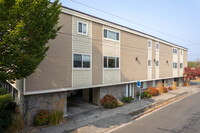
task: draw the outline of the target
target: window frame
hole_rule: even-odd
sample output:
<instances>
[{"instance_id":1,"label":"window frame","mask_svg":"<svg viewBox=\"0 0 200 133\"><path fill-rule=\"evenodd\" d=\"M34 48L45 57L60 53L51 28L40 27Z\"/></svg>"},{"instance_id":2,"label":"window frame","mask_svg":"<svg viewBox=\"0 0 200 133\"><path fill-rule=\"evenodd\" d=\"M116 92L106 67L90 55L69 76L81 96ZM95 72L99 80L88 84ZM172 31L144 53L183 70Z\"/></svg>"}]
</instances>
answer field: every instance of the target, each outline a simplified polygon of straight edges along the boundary
<instances>
[{"instance_id":1,"label":"window frame","mask_svg":"<svg viewBox=\"0 0 200 133\"><path fill-rule=\"evenodd\" d=\"M121 57L113 56L103 56L103 69L110 69L108 70L113 69L120 69L120 58ZM115 58L115 66L116 67L112 68L108 66L109 65L109 61L108 63L109 58ZM106 57L107 59L107 63L106 61L107 65L107 67L104 66L104 58ZM119 66L118 68L117 66L117 57L119 59L118 63L119 61L119 63L118 67Z\"/></svg>"},{"instance_id":2,"label":"window frame","mask_svg":"<svg viewBox=\"0 0 200 133\"><path fill-rule=\"evenodd\" d=\"M177 69L179 67L177 66L178 65L177 62L173 62L173 69ZM176 66L175 68L174 66ZM176 65L175 64L176 64Z\"/></svg>"},{"instance_id":3,"label":"window frame","mask_svg":"<svg viewBox=\"0 0 200 133\"><path fill-rule=\"evenodd\" d=\"M158 50L160 49L160 46L158 42L156 42L156 47L155 45L157 51ZM158 44L158 48L157 50L157 46Z\"/></svg>"},{"instance_id":4,"label":"window frame","mask_svg":"<svg viewBox=\"0 0 200 133\"><path fill-rule=\"evenodd\" d=\"M147 66L150 67L152 67L152 61L153 60L149 59L147 61ZM149 61L151 61L151 65L149 66Z\"/></svg>"},{"instance_id":5,"label":"window frame","mask_svg":"<svg viewBox=\"0 0 200 133\"><path fill-rule=\"evenodd\" d=\"M79 53L73 53L72 59L73 57L72 62L72 68L75 70L90 70L92 67L92 55L91 54ZM74 55L76 54L81 55L82 60L81 61L81 67L74 67ZM89 56L90 58L90 65L89 63L90 67L87 68L83 67L83 56Z\"/></svg>"},{"instance_id":6,"label":"window frame","mask_svg":"<svg viewBox=\"0 0 200 133\"><path fill-rule=\"evenodd\" d=\"M108 28L103 28L103 39L104 39L112 41L120 42L120 35L120 31L113 30ZM108 31L115 32L115 37L116 39L114 39L108 38ZM107 30L107 37L104 36L104 30ZM117 32L119 36L119 38L118 36L119 40L118 40L117 41Z\"/></svg>"},{"instance_id":7,"label":"window frame","mask_svg":"<svg viewBox=\"0 0 200 133\"><path fill-rule=\"evenodd\" d=\"M183 63L180 63L180 69L183 69ZM182 66L182 67L181 68L181 66Z\"/></svg>"},{"instance_id":8,"label":"window frame","mask_svg":"<svg viewBox=\"0 0 200 133\"><path fill-rule=\"evenodd\" d=\"M183 56L183 50L180 50L180 55Z\"/></svg>"},{"instance_id":9,"label":"window frame","mask_svg":"<svg viewBox=\"0 0 200 133\"><path fill-rule=\"evenodd\" d=\"M173 54L179 54L178 53L178 49L177 48L173 48ZM176 50L176 53L175 52Z\"/></svg>"},{"instance_id":10,"label":"window frame","mask_svg":"<svg viewBox=\"0 0 200 133\"><path fill-rule=\"evenodd\" d=\"M157 68L158 67L159 67L159 61L157 59L155 63ZM158 65L157 64L158 61Z\"/></svg>"},{"instance_id":11,"label":"window frame","mask_svg":"<svg viewBox=\"0 0 200 133\"><path fill-rule=\"evenodd\" d=\"M77 33L83 35L88 35L88 23L81 21L77 21ZM82 23L82 32L79 32L79 23ZM83 33L83 24L87 25L86 26L86 33Z\"/></svg>"},{"instance_id":12,"label":"window frame","mask_svg":"<svg viewBox=\"0 0 200 133\"><path fill-rule=\"evenodd\" d=\"M151 49L152 49L152 40L148 40L147 43L148 48ZM149 42L151 42L151 47L149 47Z\"/></svg>"}]
</instances>

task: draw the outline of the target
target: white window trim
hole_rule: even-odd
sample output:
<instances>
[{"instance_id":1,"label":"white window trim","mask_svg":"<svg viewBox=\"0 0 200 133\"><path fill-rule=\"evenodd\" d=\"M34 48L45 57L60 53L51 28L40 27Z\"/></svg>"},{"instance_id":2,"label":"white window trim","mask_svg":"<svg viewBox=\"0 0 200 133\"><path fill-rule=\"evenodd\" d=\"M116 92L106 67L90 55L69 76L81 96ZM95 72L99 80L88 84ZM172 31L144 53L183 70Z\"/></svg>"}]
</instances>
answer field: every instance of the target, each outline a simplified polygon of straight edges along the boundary
<instances>
[{"instance_id":1,"label":"white window trim","mask_svg":"<svg viewBox=\"0 0 200 133\"><path fill-rule=\"evenodd\" d=\"M183 50L180 50L180 55L183 56Z\"/></svg>"},{"instance_id":2,"label":"white window trim","mask_svg":"<svg viewBox=\"0 0 200 133\"><path fill-rule=\"evenodd\" d=\"M148 49L152 49L152 40L149 40L148 38L147 45ZM149 47L149 42L151 42L151 47Z\"/></svg>"},{"instance_id":3,"label":"white window trim","mask_svg":"<svg viewBox=\"0 0 200 133\"><path fill-rule=\"evenodd\" d=\"M173 69L178 69L178 64L177 62L173 62ZM177 65L176 64L177 68L174 68L174 63L176 63Z\"/></svg>"},{"instance_id":4,"label":"white window trim","mask_svg":"<svg viewBox=\"0 0 200 133\"><path fill-rule=\"evenodd\" d=\"M159 60L157 60L158 62L158 67L156 64L157 69L159 66Z\"/></svg>"},{"instance_id":5,"label":"white window trim","mask_svg":"<svg viewBox=\"0 0 200 133\"><path fill-rule=\"evenodd\" d=\"M178 49L177 48L173 48L173 54L177 55L178 54ZM177 52L175 54L174 51L175 49Z\"/></svg>"},{"instance_id":6,"label":"white window trim","mask_svg":"<svg viewBox=\"0 0 200 133\"><path fill-rule=\"evenodd\" d=\"M155 47L158 52L160 48L160 44L157 42L154 44L157 45L158 43L158 50L157 47Z\"/></svg>"},{"instance_id":7,"label":"white window trim","mask_svg":"<svg viewBox=\"0 0 200 133\"><path fill-rule=\"evenodd\" d=\"M107 68L104 67L104 59L105 55L103 55L103 69L108 70L119 70L120 68L120 57L114 56L106 56L107 58ZM108 65L108 57L115 58L116 61L116 58L119 58L119 68L109 68Z\"/></svg>"},{"instance_id":8,"label":"white window trim","mask_svg":"<svg viewBox=\"0 0 200 133\"><path fill-rule=\"evenodd\" d=\"M86 35L88 35L88 23L86 22L81 21L77 21L77 34L84 35L88 36ZM84 33L80 33L79 30L79 23L86 24L86 34Z\"/></svg>"},{"instance_id":9,"label":"white window trim","mask_svg":"<svg viewBox=\"0 0 200 133\"><path fill-rule=\"evenodd\" d=\"M120 42L120 31L118 31L111 29L107 28L103 28L103 33L102 31L103 35L103 39L111 41ZM104 35L104 29L108 31L113 31L111 32L119 33L119 40L109 39L111 38L105 38ZM108 33L107 31L107 35L108 37Z\"/></svg>"},{"instance_id":10,"label":"white window trim","mask_svg":"<svg viewBox=\"0 0 200 133\"><path fill-rule=\"evenodd\" d=\"M92 54L79 53L75 52L73 53L71 54L73 54L72 57L72 66L73 70L91 70L92 68ZM74 54L78 54L82 55L82 67L74 67ZM83 68L83 55L89 55L90 57L90 68Z\"/></svg>"},{"instance_id":11,"label":"white window trim","mask_svg":"<svg viewBox=\"0 0 200 133\"><path fill-rule=\"evenodd\" d=\"M148 58L147 62L147 66L150 67L152 67L152 59L151 62L151 66L149 66L148 62L149 60Z\"/></svg>"}]
</instances>

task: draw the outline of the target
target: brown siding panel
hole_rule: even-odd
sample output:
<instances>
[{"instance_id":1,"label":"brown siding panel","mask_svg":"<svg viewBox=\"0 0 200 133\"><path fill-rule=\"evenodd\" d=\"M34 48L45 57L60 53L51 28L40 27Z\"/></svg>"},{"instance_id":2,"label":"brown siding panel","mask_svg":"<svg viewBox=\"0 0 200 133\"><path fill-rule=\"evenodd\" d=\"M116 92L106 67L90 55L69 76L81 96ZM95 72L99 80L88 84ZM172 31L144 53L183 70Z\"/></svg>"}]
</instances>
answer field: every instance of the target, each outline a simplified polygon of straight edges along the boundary
<instances>
[{"instance_id":1,"label":"brown siding panel","mask_svg":"<svg viewBox=\"0 0 200 133\"><path fill-rule=\"evenodd\" d=\"M160 68L159 76L160 78L171 77L173 76L173 55L172 51L173 53L173 48L170 46L168 46L164 44L160 43L160 52L159 56L160 64L159 68ZM165 62L168 61L168 63Z\"/></svg>"},{"instance_id":2,"label":"brown siding panel","mask_svg":"<svg viewBox=\"0 0 200 133\"><path fill-rule=\"evenodd\" d=\"M121 43L120 60L120 64L121 78L121 82L132 81L136 80L147 79L147 59L148 55L147 48L147 39L127 32L121 31ZM136 56L138 59L138 61L136 61Z\"/></svg>"},{"instance_id":3,"label":"brown siding panel","mask_svg":"<svg viewBox=\"0 0 200 133\"><path fill-rule=\"evenodd\" d=\"M188 52L184 50L183 51L183 68L187 67L188 65L188 54L187 56Z\"/></svg>"},{"instance_id":4,"label":"brown siding panel","mask_svg":"<svg viewBox=\"0 0 200 133\"><path fill-rule=\"evenodd\" d=\"M63 33L63 34L58 33L58 35L55 40L50 40L48 44L50 48L47 52L47 56L45 58L36 69L35 73L26 78L26 92L30 91L47 90L65 88L71 87L72 85L72 35L71 37L72 31L72 18L70 15L62 14L60 16L60 25L63 25L62 29L59 31Z\"/></svg>"},{"instance_id":5,"label":"brown siding panel","mask_svg":"<svg viewBox=\"0 0 200 133\"><path fill-rule=\"evenodd\" d=\"M92 44L92 78L93 76L92 81L92 85L97 85L102 84L102 66L103 68L102 61L103 56L102 53L103 53L102 50L102 25L95 23L93 23L92 26L92 39L93 37Z\"/></svg>"}]
</instances>

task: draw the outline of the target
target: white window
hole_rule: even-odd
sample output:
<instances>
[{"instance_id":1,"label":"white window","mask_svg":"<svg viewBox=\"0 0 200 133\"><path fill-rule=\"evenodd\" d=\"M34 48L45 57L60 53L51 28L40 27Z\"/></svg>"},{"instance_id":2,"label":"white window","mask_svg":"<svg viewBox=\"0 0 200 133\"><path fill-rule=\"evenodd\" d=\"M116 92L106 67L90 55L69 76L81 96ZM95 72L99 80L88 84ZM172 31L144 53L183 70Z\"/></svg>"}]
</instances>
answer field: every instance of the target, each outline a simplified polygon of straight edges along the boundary
<instances>
[{"instance_id":1,"label":"white window","mask_svg":"<svg viewBox=\"0 0 200 133\"><path fill-rule=\"evenodd\" d=\"M159 50L159 43L156 43L156 50Z\"/></svg>"},{"instance_id":2,"label":"white window","mask_svg":"<svg viewBox=\"0 0 200 133\"><path fill-rule=\"evenodd\" d=\"M73 64L74 68L90 68L90 55L76 54L74 54L74 59Z\"/></svg>"},{"instance_id":3,"label":"white window","mask_svg":"<svg viewBox=\"0 0 200 133\"><path fill-rule=\"evenodd\" d=\"M174 55L175 54L177 54L177 49L175 47L173 50Z\"/></svg>"},{"instance_id":4,"label":"white window","mask_svg":"<svg viewBox=\"0 0 200 133\"><path fill-rule=\"evenodd\" d=\"M78 22L78 32L82 34L87 34L87 24L82 22Z\"/></svg>"},{"instance_id":5,"label":"white window","mask_svg":"<svg viewBox=\"0 0 200 133\"><path fill-rule=\"evenodd\" d=\"M183 68L183 63L180 63L180 68Z\"/></svg>"},{"instance_id":6,"label":"white window","mask_svg":"<svg viewBox=\"0 0 200 133\"><path fill-rule=\"evenodd\" d=\"M119 57L114 57L104 56L104 68L119 68Z\"/></svg>"},{"instance_id":7,"label":"white window","mask_svg":"<svg viewBox=\"0 0 200 133\"><path fill-rule=\"evenodd\" d=\"M173 62L173 68L177 68L177 63L175 62Z\"/></svg>"},{"instance_id":8,"label":"white window","mask_svg":"<svg viewBox=\"0 0 200 133\"><path fill-rule=\"evenodd\" d=\"M148 47L151 48L152 46L152 41L150 40L148 40Z\"/></svg>"},{"instance_id":9,"label":"white window","mask_svg":"<svg viewBox=\"0 0 200 133\"><path fill-rule=\"evenodd\" d=\"M151 67L152 65L152 60L148 60L148 66Z\"/></svg>"},{"instance_id":10,"label":"white window","mask_svg":"<svg viewBox=\"0 0 200 133\"><path fill-rule=\"evenodd\" d=\"M104 30L104 38L106 38L114 40L119 41L119 33L117 32L105 29Z\"/></svg>"},{"instance_id":11,"label":"white window","mask_svg":"<svg viewBox=\"0 0 200 133\"><path fill-rule=\"evenodd\" d=\"M180 55L183 55L183 50L180 50Z\"/></svg>"},{"instance_id":12,"label":"white window","mask_svg":"<svg viewBox=\"0 0 200 133\"><path fill-rule=\"evenodd\" d=\"M127 84L126 87L126 97L132 97L132 84Z\"/></svg>"},{"instance_id":13,"label":"white window","mask_svg":"<svg viewBox=\"0 0 200 133\"><path fill-rule=\"evenodd\" d=\"M159 64L159 61L156 61L156 65L158 68Z\"/></svg>"}]
</instances>

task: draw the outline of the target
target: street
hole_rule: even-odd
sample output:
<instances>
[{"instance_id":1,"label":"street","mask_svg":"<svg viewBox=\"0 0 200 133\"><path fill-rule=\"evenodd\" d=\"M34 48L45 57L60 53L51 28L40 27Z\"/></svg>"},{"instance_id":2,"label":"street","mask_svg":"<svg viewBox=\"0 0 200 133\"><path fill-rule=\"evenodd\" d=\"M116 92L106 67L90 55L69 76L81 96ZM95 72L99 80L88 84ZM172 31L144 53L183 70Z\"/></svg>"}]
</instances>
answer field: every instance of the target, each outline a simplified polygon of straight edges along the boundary
<instances>
[{"instance_id":1,"label":"street","mask_svg":"<svg viewBox=\"0 0 200 133\"><path fill-rule=\"evenodd\" d=\"M131 123L113 132L114 133L199 133L200 131L200 102L199 104L200 98L200 92L199 92L195 94L194 94L179 101L163 108Z\"/></svg>"}]
</instances>

